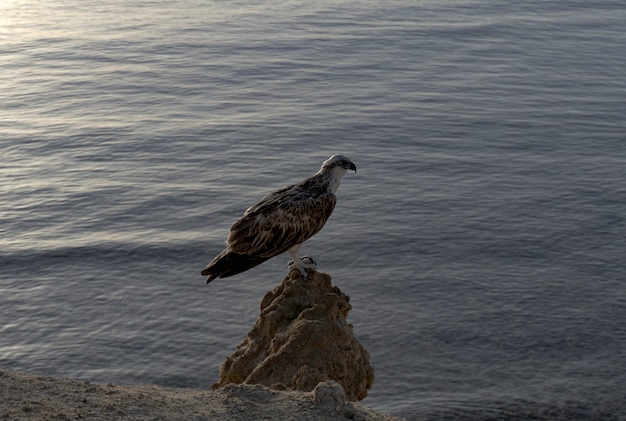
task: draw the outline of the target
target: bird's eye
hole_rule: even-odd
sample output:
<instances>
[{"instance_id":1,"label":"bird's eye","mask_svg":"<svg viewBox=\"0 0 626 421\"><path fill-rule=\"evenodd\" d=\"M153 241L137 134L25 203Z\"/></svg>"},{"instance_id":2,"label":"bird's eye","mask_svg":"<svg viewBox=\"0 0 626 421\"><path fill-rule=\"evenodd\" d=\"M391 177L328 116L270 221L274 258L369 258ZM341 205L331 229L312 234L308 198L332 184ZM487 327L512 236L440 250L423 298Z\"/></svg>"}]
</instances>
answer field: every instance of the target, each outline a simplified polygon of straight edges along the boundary
<instances>
[{"instance_id":1,"label":"bird's eye","mask_svg":"<svg viewBox=\"0 0 626 421\"><path fill-rule=\"evenodd\" d=\"M338 167L339 166L343 166L344 165L344 161L340 160L337 162Z\"/></svg>"}]
</instances>

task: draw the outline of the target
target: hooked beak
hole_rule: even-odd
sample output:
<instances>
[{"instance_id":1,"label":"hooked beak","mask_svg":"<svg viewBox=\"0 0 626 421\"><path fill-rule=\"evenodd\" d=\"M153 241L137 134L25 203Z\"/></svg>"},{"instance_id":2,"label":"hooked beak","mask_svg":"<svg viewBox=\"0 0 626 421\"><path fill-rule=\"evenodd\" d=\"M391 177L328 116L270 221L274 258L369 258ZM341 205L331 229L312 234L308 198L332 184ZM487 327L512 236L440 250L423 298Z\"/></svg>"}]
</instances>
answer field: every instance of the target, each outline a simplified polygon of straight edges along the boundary
<instances>
[{"instance_id":1,"label":"hooked beak","mask_svg":"<svg viewBox=\"0 0 626 421\"><path fill-rule=\"evenodd\" d=\"M353 163L351 161L347 168L348 169L353 170L356 174L357 170L356 165Z\"/></svg>"}]
</instances>

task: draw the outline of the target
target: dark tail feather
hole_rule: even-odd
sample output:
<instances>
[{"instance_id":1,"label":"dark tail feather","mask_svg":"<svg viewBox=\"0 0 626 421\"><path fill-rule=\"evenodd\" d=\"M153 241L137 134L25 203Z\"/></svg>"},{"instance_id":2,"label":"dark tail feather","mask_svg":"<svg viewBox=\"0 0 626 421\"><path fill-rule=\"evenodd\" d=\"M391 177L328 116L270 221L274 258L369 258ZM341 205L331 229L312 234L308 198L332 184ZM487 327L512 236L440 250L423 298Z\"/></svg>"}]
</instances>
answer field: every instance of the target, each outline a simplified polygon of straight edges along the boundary
<instances>
[{"instance_id":1,"label":"dark tail feather","mask_svg":"<svg viewBox=\"0 0 626 421\"><path fill-rule=\"evenodd\" d=\"M201 273L203 276L207 276L206 282L208 283L217 278L224 278L238 274L254 267L269 259L269 257L258 257L230 252L223 252L213 260Z\"/></svg>"}]
</instances>

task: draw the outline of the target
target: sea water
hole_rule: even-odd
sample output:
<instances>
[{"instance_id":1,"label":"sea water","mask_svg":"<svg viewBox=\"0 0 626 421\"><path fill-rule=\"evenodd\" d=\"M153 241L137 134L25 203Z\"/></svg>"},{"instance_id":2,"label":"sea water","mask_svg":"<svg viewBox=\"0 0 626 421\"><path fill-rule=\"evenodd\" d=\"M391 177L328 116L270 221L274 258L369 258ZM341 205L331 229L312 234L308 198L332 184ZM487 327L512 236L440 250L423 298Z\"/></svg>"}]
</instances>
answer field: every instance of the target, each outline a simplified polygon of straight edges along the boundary
<instances>
[{"instance_id":1,"label":"sea water","mask_svg":"<svg viewBox=\"0 0 626 421\"><path fill-rule=\"evenodd\" d=\"M626 416L626 225L626 30L626 9L620 1L543 1L431 0L278 2L175 0L3 0L0 4L0 367L115 384L151 383L168 386L209 388L217 378L219 366L246 334L257 317L261 298L287 275L287 256L280 256L238 276L206 285L199 272L223 247L231 223L263 194L311 175L330 154L344 153L356 163L359 173L345 175L334 213L322 231L302 247L351 299L350 320L376 371L375 383L364 403L382 412L418 419L619 419Z\"/></svg>"}]
</instances>

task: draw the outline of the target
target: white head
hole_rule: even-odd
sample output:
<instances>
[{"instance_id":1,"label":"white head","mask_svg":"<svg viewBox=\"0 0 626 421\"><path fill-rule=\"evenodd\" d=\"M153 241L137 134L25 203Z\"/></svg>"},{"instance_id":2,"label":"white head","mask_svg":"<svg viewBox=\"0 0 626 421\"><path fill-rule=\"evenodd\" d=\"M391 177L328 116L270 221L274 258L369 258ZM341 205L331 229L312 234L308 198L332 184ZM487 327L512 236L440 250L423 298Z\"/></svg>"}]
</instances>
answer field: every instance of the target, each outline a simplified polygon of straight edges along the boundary
<instances>
[{"instance_id":1,"label":"white head","mask_svg":"<svg viewBox=\"0 0 626 421\"><path fill-rule=\"evenodd\" d=\"M352 170L356 172L356 165L345 156L341 155L332 155L330 158L323 162L320 172L329 174L331 178L331 185L330 187L333 194L335 193L340 183L342 178L348 170Z\"/></svg>"}]
</instances>

